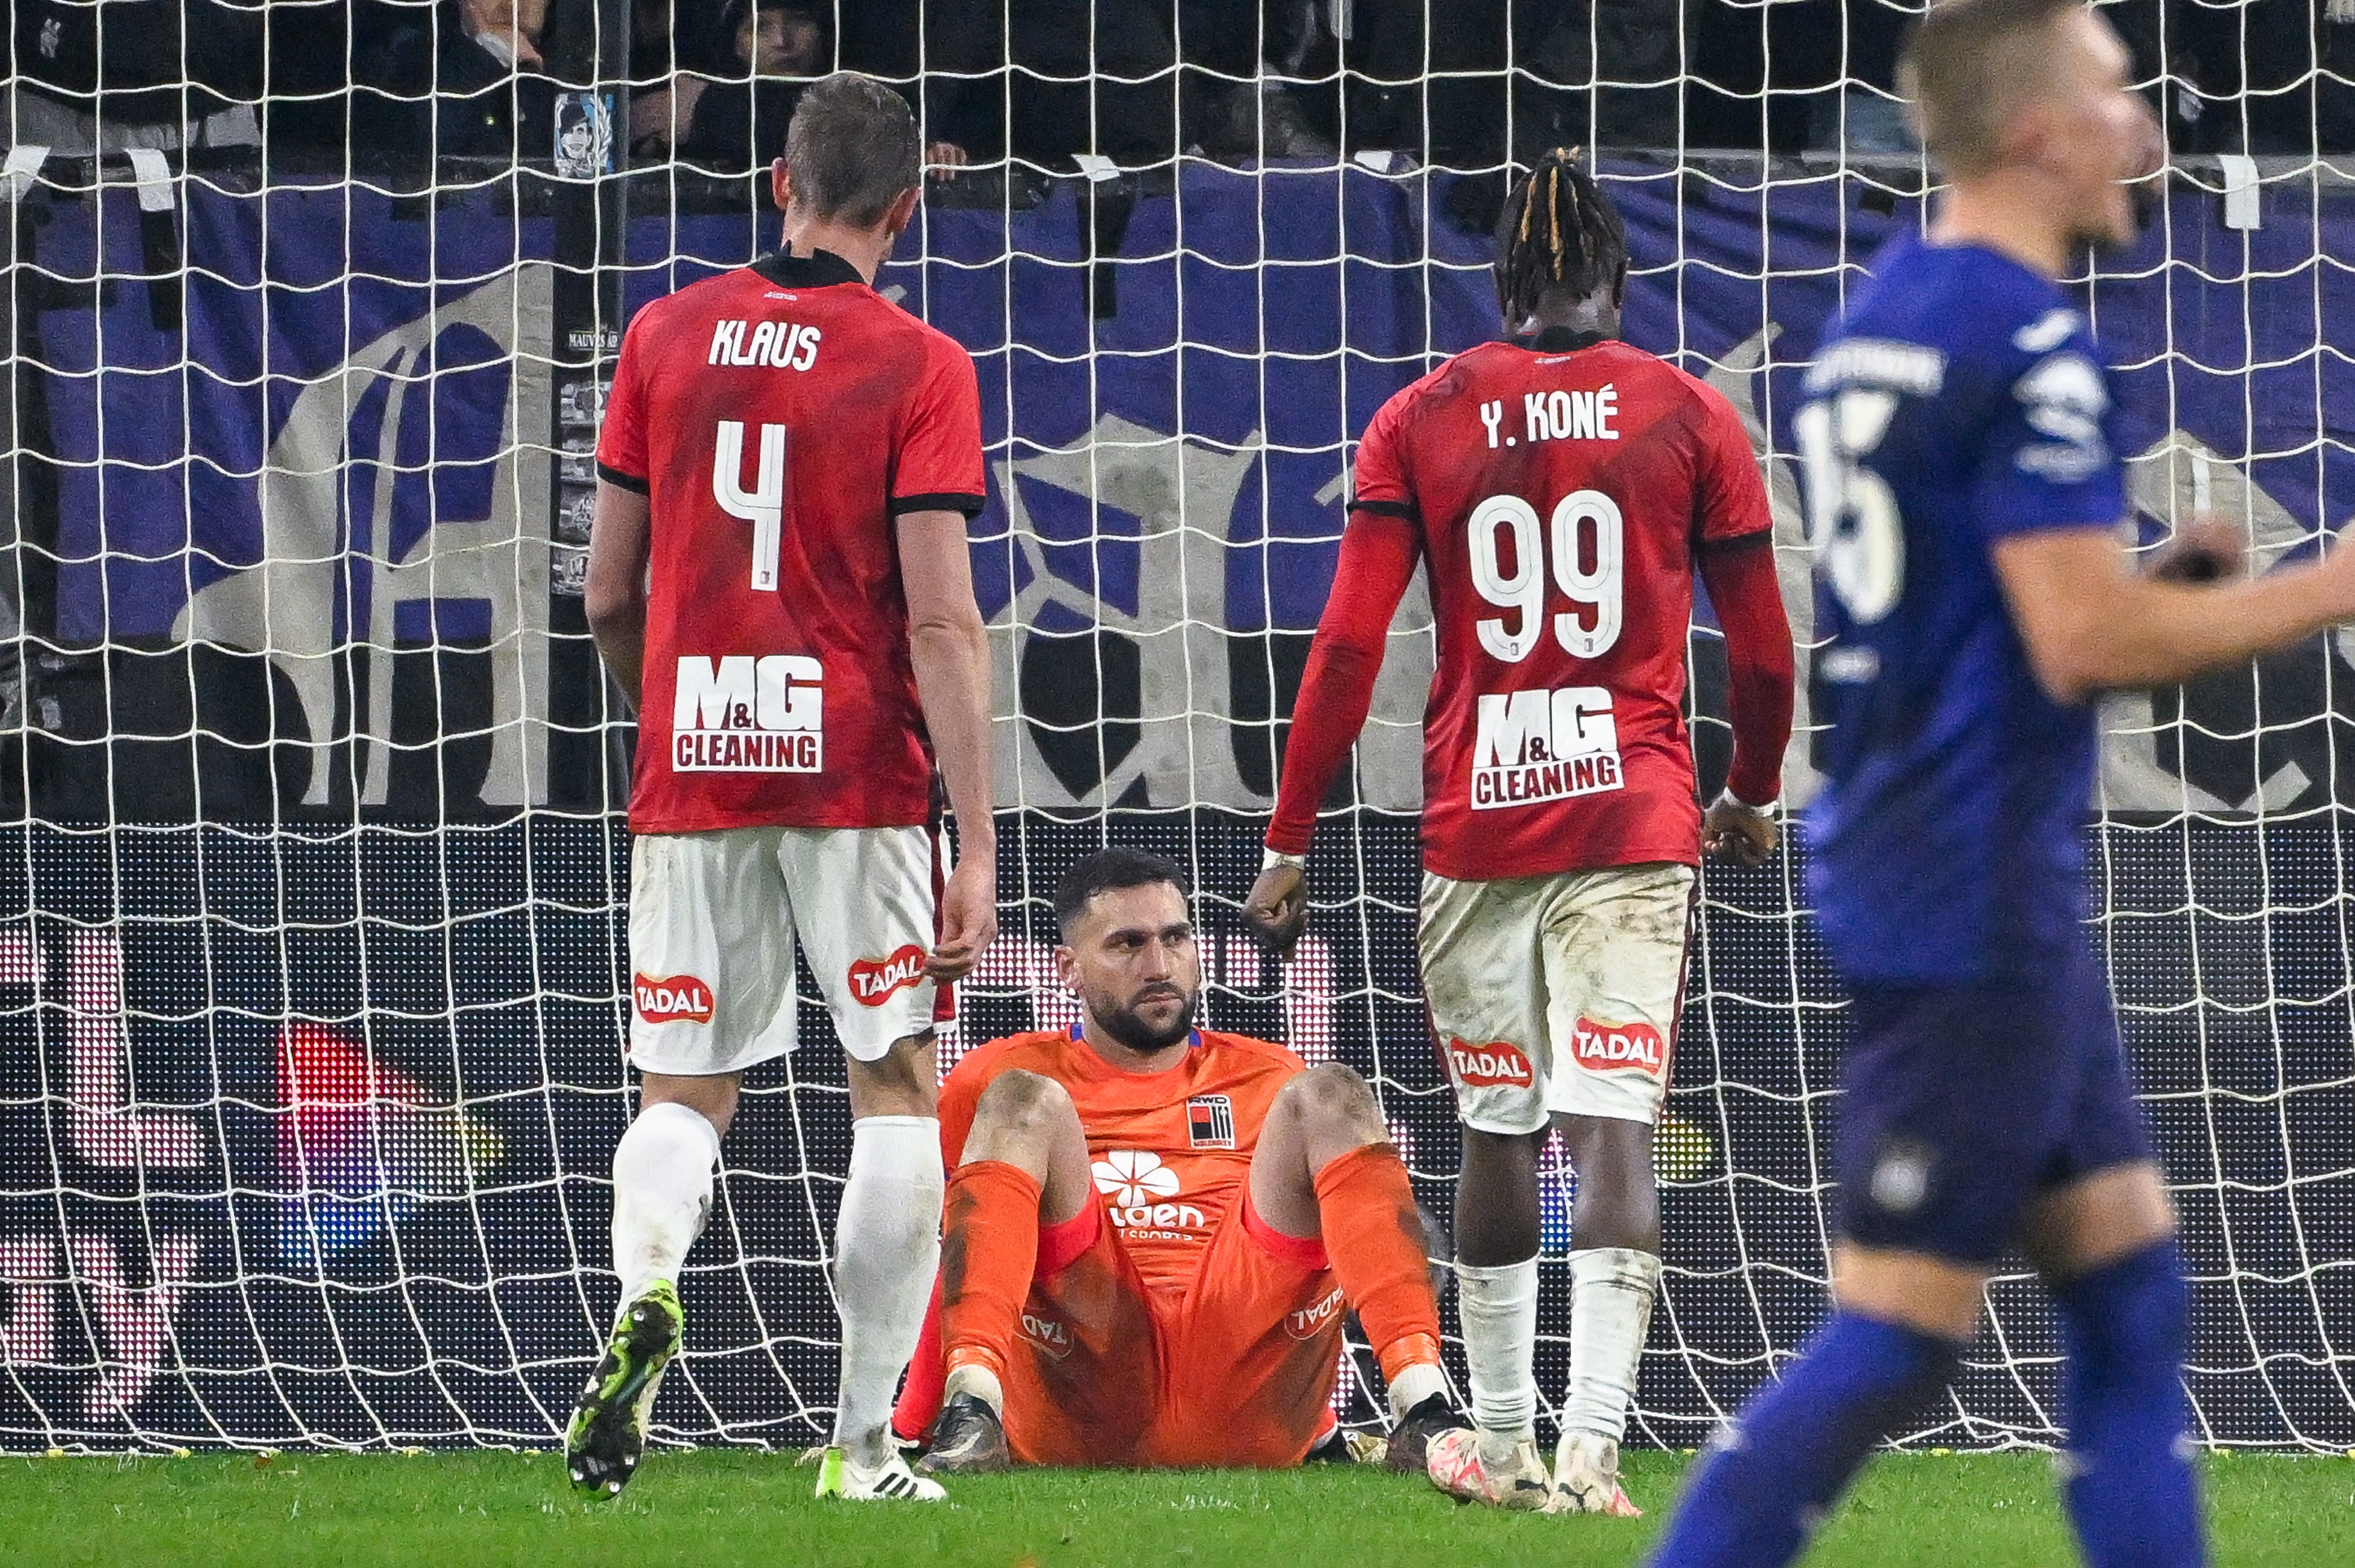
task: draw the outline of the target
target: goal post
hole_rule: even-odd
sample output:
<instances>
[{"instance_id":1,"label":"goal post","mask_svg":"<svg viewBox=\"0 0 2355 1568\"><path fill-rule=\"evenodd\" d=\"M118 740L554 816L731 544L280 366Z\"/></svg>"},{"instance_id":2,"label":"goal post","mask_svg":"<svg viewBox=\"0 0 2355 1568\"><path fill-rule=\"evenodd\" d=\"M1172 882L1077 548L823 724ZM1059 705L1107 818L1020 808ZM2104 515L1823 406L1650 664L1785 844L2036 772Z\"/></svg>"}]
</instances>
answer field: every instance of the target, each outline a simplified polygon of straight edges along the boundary
<instances>
[{"instance_id":1,"label":"goal post","mask_svg":"<svg viewBox=\"0 0 2355 1568\"><path fill-rule=\"evenodd\" d=\"M346 31L325 71L272 31L348 8L273 5L250 78L229 81L206 43L240 7L174 0L185 24L160 71L173 124L146 98L83 96L19 46L0 190L8 227L0 635L0 1448L552 1444L613 1307L607 1164L625 1116L626 717L598 670L580 608L602 374L631 312L775 243L762 181L685 102L772 130L777 96L642 5L558 0L539 27L545 63L457 95L409 65L483 68L428 6L380 8L410 31ZM964 171L935 182L878 287L970 348L982 387L990 497L969 536L994 660L1002 927L943 1051L1074 1016L1052 976L1051 889L1079 854L1111 840L1170 853L1191 879L1208 970L1207 1019L1367 1073L1432 1217L1446 1229L1458 1143L1414 972L1420 731L1432 636L1420 587L1397 619L1371 720L1317 834L1311 933L1287 965L1264 958L1240 925L1308 642L1333 576L1355 440L1386 396L1497 328L1487 236L1511 159L1581 144L1630 229L1626 333L1731 399L1763 463L1802 674L1816 636L1790 424L1806 360L1881 241L1922 221L1926 173L1889 113L1874 6L1814 42L1765 5L1493 6L1355 4L1176 5L1177 37L1108 20L1075 71L1029 28L1039 7L808 4L821 49L903 83ZM2301 1451L2355 1445L2355 1016L2346 841L2352 647L2336 632L2179 690L2107 699L2091 857L2095 929L2184 1224L2195 1300L2190 1388L2200 1441ZM2072 287L2119 369L2120 428L2142 538L2204 511L2244 524L2255 571L2313 553L2355 507L2344 269L2355 219L2329 125L2341 82L2322 35L2292 88L2203 98L2159 48L2152 91L2246 123L2232 150L2180 152L2151 232ZM1709 868L1661 1149L1668 1274L1636 1401L1636 1440L1693 1447L1821 1318L1843 1003L1809 922L1801 830L1765 869ZM710 1227L687 1269L689 1341L655 1416L664 1440L801 1445L824 1435L837 1355L826 1250L849 1148L841 1054L814 1006L799 1050L751 1075ZM1955 1391L1912 1435L1948 1447L2054 1442L2058 1347L2031 1283L2007 1273ZM1561 1397L1571 1173L1548 1153L1540 1391ZM1703 789L1727 766L1724 651L1704 604L1693 631L1690 710ZM60 59L116 9L57 5ZM1784 797L1805 804L1812 727L1803 709ZM1363 1355L1343 1389L1349 1419L1379 1419ZM1652 14L1674 16L1679 48L1631 41Z\"/></svg>"}]
</instances>

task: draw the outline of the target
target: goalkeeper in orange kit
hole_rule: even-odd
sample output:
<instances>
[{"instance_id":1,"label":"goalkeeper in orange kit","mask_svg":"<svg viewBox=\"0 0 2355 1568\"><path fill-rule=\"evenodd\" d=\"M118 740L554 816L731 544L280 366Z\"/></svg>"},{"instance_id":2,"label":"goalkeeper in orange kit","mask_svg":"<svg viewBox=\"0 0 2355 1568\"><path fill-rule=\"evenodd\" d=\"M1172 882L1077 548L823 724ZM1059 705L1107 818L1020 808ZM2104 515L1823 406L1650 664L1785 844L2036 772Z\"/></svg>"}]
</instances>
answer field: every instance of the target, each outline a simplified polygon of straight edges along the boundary
<instances>
[{"instance_id":1,"label":"goalkeeper in orange kit","mask_svg":"<svg viewBox=\"0 0 2355 1568\"><path fill-rule=\"evenodd\" d=\"M1075 1029L1018 1035L977 1048L951 1073L941 1093L941 1125L948 1167L940 1294L893 1423L902 1435L932 1433L922 1468L937 1473L996 1470L1010 1463L1103 1466L1290 1466L1337 1437L1332 1399L1347 1310L1356 1310L1390 1384L1392 1465L1420 1471L1429 1437L1461 1424L1440 1366L1438 1314L1410 1182L1369 1086L1338 1062L1308 1067L1282 1046L1194 1028L1200 963L1177 867L1162 857L1114 848L1083 859L1058 887L1059 969L1083 1006Z\"/></svg>"}]
</instances>

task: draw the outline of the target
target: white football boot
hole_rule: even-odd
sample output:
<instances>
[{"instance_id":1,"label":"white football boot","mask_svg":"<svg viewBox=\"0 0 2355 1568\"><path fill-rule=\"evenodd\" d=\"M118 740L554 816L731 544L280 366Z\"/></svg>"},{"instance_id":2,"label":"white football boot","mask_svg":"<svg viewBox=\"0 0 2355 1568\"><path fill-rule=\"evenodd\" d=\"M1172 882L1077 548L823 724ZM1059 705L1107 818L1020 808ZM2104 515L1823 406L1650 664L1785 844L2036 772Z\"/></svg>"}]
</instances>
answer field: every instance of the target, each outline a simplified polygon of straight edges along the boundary
<instances>
[{"instance_id":1,"label":"white football boot","mask_svg":"<svg viewBox=\"0 0 2355 1568\"><path fill-rule=\"evenodd\" d=\"M836 1499L850 1501L936 1501L945 1499L945 1490L939 1483L913 1473L903 1455L895 1452L882 1464L870 1469L852 1462L843 1449L829 1447L823 1456L815 1495L820 1499Z\"/></svg>"},{"instance_id":2,"label":"white football boot","mask_svg":"<svg viewBox=\"0 0 2355 1568\"><path fill-rule=\"evenodd\" d=\"M1629 1500L1619 1480L1619 1443L1597 1434L1565 1430L1557 1445L1553 1475L1554 1511L1586 1513L1625 1518L1641 1517L1643 1512Z\"/></svg>"},{"instance_id":3,"label":"white football boot","mask_svg":"<svg viewBox=\"0 0 2355 1568\"><path fill-rule=\"evenodd\" d=\"M1551 1483L1533 1439L1524 1438L1518 1445L1508 1464L1493 1468L1483 1461L1476 1430L1456 1427L1430 1439L1426 1452L1426 1475L1444 1493L1467 1502L1481 1502L1506 1509L1537 1511L1547 1509L1554 1498Z\"/></svg>"}]
</instances>

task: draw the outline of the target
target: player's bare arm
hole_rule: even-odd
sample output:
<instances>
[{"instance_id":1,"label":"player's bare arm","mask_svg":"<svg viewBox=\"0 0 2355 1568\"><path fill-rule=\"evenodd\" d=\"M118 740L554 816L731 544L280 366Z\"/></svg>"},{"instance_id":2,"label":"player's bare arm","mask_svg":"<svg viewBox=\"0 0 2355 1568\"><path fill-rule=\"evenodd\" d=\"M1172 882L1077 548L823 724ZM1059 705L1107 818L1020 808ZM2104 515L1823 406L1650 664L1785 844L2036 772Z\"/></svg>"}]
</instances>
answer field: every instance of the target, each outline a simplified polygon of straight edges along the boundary
<instances>
[{"instance_id":1,"label":"player's bare arm","mask_svg":"<svg viewBox=\"0 0 2355 1568\"><path fill-rule=\"evenodd\" d=\"M1714 859L1747 868L1760 866L1771 859L1779 844L1779 830L1770 810L1721 795L1704 813L1702 845L1705 853Z\"/></svg>"},{"instance_id":2,"label":"player's bare arm","mask_svg":"<svg viewBox=\"0 0 2355 1568\"><path fill-rule=\"evenodd\" d=\"M970 972L996 933L996 867L990 740L990 671L986 632L974 595L964 518L952 510L908 513L898 521L901 578L909 606L911 655L920 700L958 830L958 859L940 905L941 933L927 960L927 973L937 981L954 981Z\"/></svg>"},{"instance_id":3,"label":"player's bare arm","mask_svg":"<svg viewBox=\"0 0 2355 1568\"><path fill-rule=\"evenodd\" d=\"M1309 906L1305 865L1293 859L1281 859L1263 869L1248 891L1243 909L1244 922L1262 944L1281 957L1288 955L1306 928Z\"/></svg>"},{"instance_id":4,"label":"player's bare arm","mask_svg":"<svg viewBox=\"0 0 2355 1568\"><path fill-rule=\"evenodd\" d=\"M2104 689L2176 684L2211 667L2245 660L2355 618L2355 552L2332 548L2317 565L2277 569L2260 580L2197 587L2137 572L2112 533L2095 530L2068 530L2017 536L1996 546L1995 560L2007 600L2041 684L2058 700L2075 702Z\"/></svg>"},{"instance_id":5,"label":"player's bare arm","mask_svg":"<svg viewBox=\"0 0 2355 1568\"><path fill-rule=\"evenodd\" d=\"M634 713L640 704L648 599L646 570L651 549L651 507L649 496L601 479L598 487L584 598L584 611L599 652Z\"/></svg>"}]
</instances>

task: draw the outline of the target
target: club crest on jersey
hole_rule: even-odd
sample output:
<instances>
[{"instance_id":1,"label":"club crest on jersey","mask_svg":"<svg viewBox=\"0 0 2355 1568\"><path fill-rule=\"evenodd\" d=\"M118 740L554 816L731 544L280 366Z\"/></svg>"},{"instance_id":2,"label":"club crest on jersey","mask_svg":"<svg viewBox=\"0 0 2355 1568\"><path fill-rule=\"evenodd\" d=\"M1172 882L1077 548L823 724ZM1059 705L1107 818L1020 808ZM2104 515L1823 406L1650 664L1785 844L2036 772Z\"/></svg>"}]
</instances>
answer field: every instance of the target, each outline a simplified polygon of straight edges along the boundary
<instances>
[{"instance_id":1,"label":"club crest on jersey","mask_svg":"<svg viewBox=\"0 0 2355 1568\"><path fill-rule=\"evenodd\" d=\"M877 1008L896 992L916 985L923 977L924 951L914 944L903 945L887 957L867 957L855 962L848 967L847 977L854 997L863 1006Z\"/></svg>"},{"instance_id":2,"label":"club crest on jersey","mask_svg":"<svg viewBox=\"0 0 2355 1568\"><path fill-rule=\"evenodd\" d=\"M655 977L633 974L633 1002L640 1019L650 1025L675 1022L707 1024L712 1020L715 1008L711 988L702 980L691 976Z\"/></svg>"},{"instance_id":3,"label":"club crest on jersey","mask_svg":"<svg viewBox=\"0 0 2355 1568\"><path fill-rule=\"evenodd\" d=\"M1529 1087L1534 1083L1533 1069L1523 1051L1507 1042L1496 1041L1476 1044L1451 1038L1446 1046L1448 1064L1460 1086L1466 1088Z\"/></svg>"},{"instance_id":4,"label":"club crest on jersey","mask_svg":"<svg viewBox=\"0 0 2355 1568\"><path fill-rule=\"evenodd\" d=\"M1287 1315L1284 1327L1288 1335L1296 1340L1313 1339L1327 1328L1338 1320L1345 1309L1345 1292L1337 1286L1314 1306L1296 1309Z\"/></svg>"},{"instance_id":5,"label":"club crest on jersey","mask_svg":"<svg viewBox=\"0 0 2355 1568\"><path fill-rule=\"evenodd\" d=\"M1188 1102L1189 1146L1196 1149L1232 1149L1236 1147L1231 1096L1223 1094L1191 1096Z\"/></svg>"},{"instance_id":6,"label":"club crest on jersey","mask_svg":"<svg viewBox=\"0 0 2355 1568\"><path fill-rule=\"evenodd\" d=\"M682 656L677 660L673 714L672 764L675 772L818 773L823 769L823 668L818 659L798 655Z\"/></svg>"},{"instance_id":7,"label":"club crest on jersey","mask_svg":"<svg viewBox=\"0 0 2355 1568\"><path fill-rule=\"evenodd\" d=\"M1618 790L1625 783L1611 693L1604 688L1582 687L1551 690L1535 689L1478 696L1469 795L1473 809L1506 808Z\"/></svg>"},{"instance_id":8,"label":"club crest on jersey","mask_svg":"<svg viewBox=\"0 0 2355 1568\"><path fill-rule=\"evenodd\" d=\"M1639 1071L1657 1079L1664 1072L1668 1055L1658 1029L1642 1021L1620 1023L1604 1022L1582 1016L1575 1024L1572 1044L1574 1061L1588 1072Z\"/></svg>"}]
</instances>

